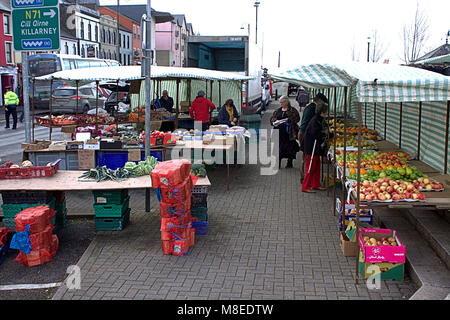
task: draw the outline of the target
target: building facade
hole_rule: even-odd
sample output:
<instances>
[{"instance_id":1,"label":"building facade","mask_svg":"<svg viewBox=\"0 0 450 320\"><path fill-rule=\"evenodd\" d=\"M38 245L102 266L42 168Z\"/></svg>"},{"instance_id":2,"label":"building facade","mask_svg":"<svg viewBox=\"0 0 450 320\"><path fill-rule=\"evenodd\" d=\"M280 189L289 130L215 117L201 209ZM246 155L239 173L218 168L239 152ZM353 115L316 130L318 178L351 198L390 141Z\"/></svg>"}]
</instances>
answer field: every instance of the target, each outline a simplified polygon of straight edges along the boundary
<instances>
[{"instance_id":1,"label":"building facade","mask_svg":"<svg viewBox=\"0 0 450 320\"><path fill-rule=\"evenodd\" d=\"M100 57L106 59L111 59L119 61L118 54L117 21L108 15L101 15L100 20Z\"/></svg>"},{"instance_id":2,"label":"building facade","mask_svg":"<svg viewBox=\"0 0 450 320\"><path fill-rule=\"evenodd\" d=\"M17 89L18 81L18 73L17 68L15 65L15 57L13 47L12 32L12 24L10 2L8 1L2 1L0 4L0 18L2 22L2 27L0 31L0 81L1 95L0 104L3 105L3 97L7 87L9 86L15 90Z\"/></svg>"},{"instance_id":3,"label":"building facade","mask_svg":"<svg viewBox=\"0 0 450 320\"><path fill-rule=\"evenodd\" d=\"M133 35L132 31L121 25L119 30L120 34L119 45L120 43L120 63L123 65L131 65L136 64L133 60Z\"/></svg>"}]
</instances>

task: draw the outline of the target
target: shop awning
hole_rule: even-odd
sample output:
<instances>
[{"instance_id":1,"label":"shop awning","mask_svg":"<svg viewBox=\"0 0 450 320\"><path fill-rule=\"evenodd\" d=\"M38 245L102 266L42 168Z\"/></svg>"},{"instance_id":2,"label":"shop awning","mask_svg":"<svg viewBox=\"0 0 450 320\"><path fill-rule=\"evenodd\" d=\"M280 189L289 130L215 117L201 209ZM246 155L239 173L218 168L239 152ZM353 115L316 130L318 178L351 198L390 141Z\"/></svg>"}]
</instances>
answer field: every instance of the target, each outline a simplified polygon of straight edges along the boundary
<instances>
[{"instance_id":1,"label":"shop awning","mask_svg":"<svg viewBox=\"0 0 450 320\"><path fill-rule=\"evenodd\" d=\"M411 63L411 65L431 64L450 64L450 54L446 54L448 55L444 55L436 57L426 59L418 61Z\"/></svg>"},{"instance_id":2,"label":"shop awning","mask_svg":"<svg viewBox=\"0 0 450 320\"><path fill-rule=\"evenodd\" d=\"M290 70L278 73L270 74L272 79L289 82L298 84L308 88L321 89L336 87L355 87L358 101L363 102L388 102L445 101L450 99L450 77L429 71L417 68L405 66L384 64L368 63L350 63L340 65L318 64L303 66Z\"/></svg>"},{"instance_id":3,"label":"shop awning","mask_svg":"<svg viewBox=\"0 0 450 320\"><path fill-rule=\"evenodd\" d=\"M118 66L114 67L98 67L59 71L54 73L36 78L36 80L53 80L82 81L109 81L116 80L124 81L142 79L141 72L141 66ZM246 80L252 79L252 77L241 75L237 73L217 71L197 68L180 68L174 67L152 66L151 69L151 79L191 79L235 81Z\"/></svg>"}]
</instances>

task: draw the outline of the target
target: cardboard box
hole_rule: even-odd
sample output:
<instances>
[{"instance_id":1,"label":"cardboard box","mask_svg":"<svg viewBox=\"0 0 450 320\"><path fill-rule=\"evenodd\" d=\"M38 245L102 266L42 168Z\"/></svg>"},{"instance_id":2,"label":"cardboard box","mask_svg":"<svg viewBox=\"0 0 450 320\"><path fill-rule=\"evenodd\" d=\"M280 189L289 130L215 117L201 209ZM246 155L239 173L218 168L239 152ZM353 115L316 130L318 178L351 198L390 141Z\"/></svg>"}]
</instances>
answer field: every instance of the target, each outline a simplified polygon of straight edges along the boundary
<instances>
[{"instance_id":1,"label":"cardboard box","mask_svg":"<svg viewBox=\"0 0 450 320\"><path fill-rule=\"evenodd\" d=\"M35 140L35 142L31 143L21 143L21 148L25 150L23 151L34 151L46 149L50 146L52 142L47 140Z\"/></svg>"},{"instance_id":2,"label":"cardboard box","mask_svg":"<svg viewBox=\"0 0 450 320\"><path fill-rule=\"evenodd\" d=\"M406 255L406 250L405 246L401 243L396 234L396 230L386 229L381 229L361 228L359 234L359 245L361 249L364 262L375 263L387 262L394 263L405 263ZM363 239L364 236L367 236L371 238L374 238L379 241L383 238L387 238L392 237L396 239L397 246L386 245L370 246L365 245L365 241Z\"/></svg>"},{"instance_id":3,"label":"cardboard box","mask_svg":"<svg viewBox=\"0 0 450 320\"><path fill-rule=\"evenodd\" d=\"M62 126L61 128L61 132L66 133L75 133L76 131L77 126L75 125L71 126Z\"/></svg>"},{"instance_id":4,"label":"cardboard box","mask_svg":"<svg viewBox=\"0 0 450 320\"><path fill-rule=\"evenodd\" d=\"M209 144L214 145L233 145L235 141L235 137L233 136L215 136L213 141Z\"/></svg>"},{"instance_id":5,"label":"cardboard box","mask_svg":"<svg viewBox=\"0 0 450 320\"><path fill-rule=\"evenodd\" d=\"M359 251L359 246L355 243L350 241L346 235L345 232L340 232L340 236L341 248L342 251L344 256L349 257L356 257Z\"/></svg>"},{"instance_id":6,"label":"cardboard box","mask_svg":"<svg viewBox=\"0 0 450 320\"><path fill-rule=\"evenodd\" d=\"M91 140L87 140L84 144L83 149L88 150L100 150L100 145L98 140L94 139L89 139Z\"/></svg>"},{"instance_id":7,"label":"cardboard box","mask_svg":"<svg viewBox=\"0 0 450 320\"><path fill-rule=\"evenodd\" d=\"M48 150L53 151L62 151L66 150L66 142L64 141L54 141L56 142L52 142L52 143L48 148Z\"/></svg>"},{"instance_id":8,"label":"cardboard box","mask_svg":"<svg viewBox=\"0 0 450 320\"><path fill-rule=\"evenodd\" d=\"M84 145L84 142L82 141L68 141L70 142L66 142L66 146L67 150L72 150L83 149Z\"/></svg>"},{"instance_id":9,"label":"cardboard box","mask_svg":"<svg viewBox=\"0 0 450 320\"><path fill-rule=\"evenodd\" d=\"M360 274L363 279L367 279L370 277L375 277L379 276L381 280L404 280L404 263L391 263L387 262L377 263L370 263L364 262L363 256L361 251L359 251L359 257L358 268Z\"/></svg>"}]
</instances>

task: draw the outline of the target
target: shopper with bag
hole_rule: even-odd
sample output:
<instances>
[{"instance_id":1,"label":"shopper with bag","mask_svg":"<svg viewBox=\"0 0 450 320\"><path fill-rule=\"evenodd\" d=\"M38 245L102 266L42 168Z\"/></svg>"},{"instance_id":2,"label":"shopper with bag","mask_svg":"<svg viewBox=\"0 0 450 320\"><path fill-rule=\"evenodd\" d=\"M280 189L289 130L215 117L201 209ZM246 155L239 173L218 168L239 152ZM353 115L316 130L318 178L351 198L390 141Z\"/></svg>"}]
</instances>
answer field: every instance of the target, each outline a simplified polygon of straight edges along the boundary
<instances>
[{"instance_id":1,"label":"shopper with bag","mask_svg":"<svg viewBox=\"0 0 450 320\"><path fill-rule=\"evenodd\" d=\"M324 128L323 123L328 111L328 104L318 104L316 107L316 113L309 123L307 127L303 138L303 142L300 149L306 154L305 169L305 175L302 186L302 192L314 193L314 190L325 190L327 188L321 187L320 178L320 157L323 156L327 149L327 138L323 128Z\"/></svg>"}]
</instances>

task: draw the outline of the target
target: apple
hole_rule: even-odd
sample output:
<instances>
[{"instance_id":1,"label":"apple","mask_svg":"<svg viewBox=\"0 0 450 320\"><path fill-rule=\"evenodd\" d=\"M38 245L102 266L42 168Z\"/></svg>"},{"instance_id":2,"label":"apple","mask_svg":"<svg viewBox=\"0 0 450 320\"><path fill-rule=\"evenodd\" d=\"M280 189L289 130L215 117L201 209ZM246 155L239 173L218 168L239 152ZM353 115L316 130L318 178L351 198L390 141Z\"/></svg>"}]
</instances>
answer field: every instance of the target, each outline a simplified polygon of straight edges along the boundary
<instances>
[{"instance_id":1,"label":"apple","mask_svg":"<svg viewBox=\"0 0 450 320\"><path fill-rule=\"evenodd\" d=\"M387 241L387 237L382 237L381 241L384 241L382 242Z\"/></svg>"},{"instance_id":2,"label":"apple","mask_svg":"<svg viewBox=\"0 0 450 320\"><path fill-rule=\"evenodd\" d=\"M392 246L397 246L397 243L394 241L389 244Z\"/></svg>"},{"instance_id":3,"label":"apple","mask_svg":"<svg viewBox=\"0 0 450 320\"><path fill-rule=\"evenodd\" d=\"M370 237L368 236L364 236L363 239L365 242L369 241Z\"/></svg>"},{"instance_id":4,"label":"apple","mask_svg":"<svg viewBox=\"0 0 450 320\"><path fill-rule=\"evenodd\" d=\"M400 200L405 200L406 198L405 194L403 193L402 193L398 196L400 196Z\"/></svg>"},{"instance_id":5,"label":"apple","mask_svg":"<svg viewBox=\"0 0 450 320\"><path fill-rule=\"evenodd\" d=\"M377 181L377 183L380 183L380 185L384 182L384 178L379 178Z\"/></svg>"},{"instance_id":6,"label":"apple","mask_svg":"<svg viewBox=\"0 0 450 320\"><path fill-rule=\"evenodd\" d=\"M381 191L379 187L378 187L373 191L377 194L379 194Z\"/></svg>"},{"instance_id":7,"label":"apple","mask_svg":"<svg viewBox=\"0 0 450 320\"><path fill-rule=\"evenodd\" d=\"M391 195L388 193L385 194L385 199L388 200L392 199L391 198Z\"/></svg>"},{"instance_id":8,"label":"apple","mask_svg":"<svg viewBox=\"0 0 450 320\"><path fill-rule=\"evenodd\" d=\"M387 183L391 180L388 178L384 178L384 182Z\"/></svg>"},{"instance_id":9,"label":"apple","mask_svg":"<svg viewBox=\"0 0 450 320\"><path fill-rule=\"evenodd\" d=\"M411 190L410 191L414 189L414 185L410 183L407 185L407 190Z\"/></svg>"},{"instance_id":10,"label":"apple","mask_svg":"<svg viewBox=\"0 0 450 320\"><path fill-rule=\"evenodd\" d=\"M368 187L370 186L370 181L366 180L364 180L363 185L363 186Z\"/></svg>"},{"instance_id":11,"label":"apple","mask_svg":"<svg viewBox=\"0 0 450 320\"><path fill-rule=\"evenodd\" d=\"M372 195L368 194L370 195L366 195L365 199L368 201L372 201L373 199Z\"/></svg>"},{"instance_id":12,"label":"apple","mask_svg":"<svg viewBox=\"0 0 450 320\"><path fill-rule=\"evenodd\" d=\"M368 187L366 190L369 192L372 192L373 190L373 188L372 187Z\"/></svg>"},{"instance_id":13,"label":"apple","mask_svg":"<svg viewBox=\"0 0 450 320\"><path fill-rule=\"evenodd\" d=\"M433 190L433 189L432 185L428 184L427 184L425 188L427 190Z\"/></svg>"},{"instance_id":14,"label":"apple","mask_svg":"<svg viewBox=\"0 0 450 320\"><path fill-rule=\"evenodd\" d=\"M386 186L385 187L389 186L388 182L384 182L380 185L382 186Z\"/></svg>"},{"instance_id":15,"label":"apple","mask_svg":"<svg viewBox=\"0 0 450 320\"><path fill-rule=\"evenodd\" d=\"M365 199L365 194L364 193L360 193L360 201L364 201Z\"/></svg>"},{"instance_id":16,"label":"apple","mask_svg":"<svg viewBox=\"0 0 450 320\"><path fill-rule=\"evenodd\" d=\"M418 178L418 182L423 183L424 182L424 178L423 177L419 177L421 178Z\"/></svg>"},{"instance_id":17,"label":"apple","mask_svg":"<svg viewBox=\"0 0 450 320\"><path fill-rule=\"evenodd\" d=\"M394 195L393 193L392 200L398 201L399 199L400 201L400 195L395 193Z\"/></svg>"},{"instance_id":18,"label":"apple","mask_svg":"<svg viewBox=\"0 0 450 320\"><path fill-rule=\"evenodd\" d=\"M394 237L388 237L387 240L389 242L391 242L396 241Z\"/></svg>"},{"instance_id":19,"label":"apple","mask_svg":"<svg viewBox=\"0 0 450 320\"><path fill-rule=\"evenodd\" d=\"M385 200L385 197L383 193L379 193L378 196L378 200L383 201Z\"/></svg>"},{"instance_id":20,"label":"apple","mask_svg":"<svg viewBox=\"0 0 450 320\"><path fill-rule=\"evenodd\" d=\"M412 195L412 199L417 200L419 199L419 195L417 193L413 193Z\"/></svg>"},{"instance_id":21,"label":"apple","mask_svg":"<svg viewBox=\"0 0 450 320\"><path fill-rule=\"evenodd\" d=\"M388 241L383 241L382 244L385 245L390 245Z\"/></svg>"},{"instance_id":22,"label":"apple","mask_svg":"<svg viewBox=\"0 0 450 320\"><path fill-rule=\"evenodd\" d=\"M385 192L387 189L387 187L383 185L380 187L380 191Z\"/></svg>"},{"instance_id":23,"label":"apple","mask_svg":"<svg viewBox=\"0 0 450 320\"><path fill-rule=\"evenodd\" d=\"M394 190L395 189L391 186L388 186L386 190L387 192L391 194Z\"/></svg>"},{"instance_id":24,"label":"apple","mask_svg":"<svg viewBox=\"0 0 450 320\"><path fill-rule=\"evenodd\" d=\"M420 193L419 193L418 197L419 195L419 200L423 200L422 201L426 200L426 198L424 194Z\"/></svg>"},{"instance_id":25,"label":"apple","mask_svg":"<svg viewBox=\"0 0 450 320\"><path fill-rule=\"evenodd\" d=\"M426 177L423 181L423 183L427 185L428 184L430 183L430 180L427 178Z\"/></svg>"},{"instance_id":26,"label":"apple","mask_svg":"<svg viewBox=\"0 0 450 320\"><path fill-rule=\"evenodd\" d=\"M403 194L404 193L404 189L401 187L400 187L396 190L399 194Z\"/></svg>"}]
</instances>

